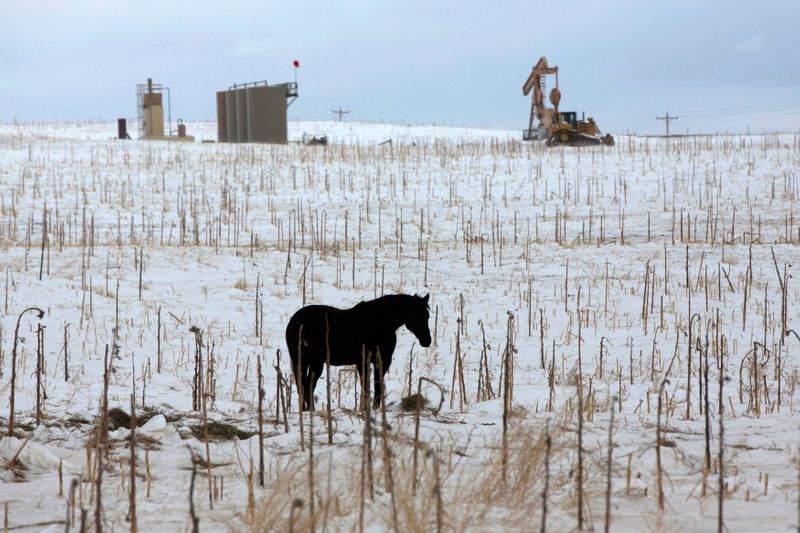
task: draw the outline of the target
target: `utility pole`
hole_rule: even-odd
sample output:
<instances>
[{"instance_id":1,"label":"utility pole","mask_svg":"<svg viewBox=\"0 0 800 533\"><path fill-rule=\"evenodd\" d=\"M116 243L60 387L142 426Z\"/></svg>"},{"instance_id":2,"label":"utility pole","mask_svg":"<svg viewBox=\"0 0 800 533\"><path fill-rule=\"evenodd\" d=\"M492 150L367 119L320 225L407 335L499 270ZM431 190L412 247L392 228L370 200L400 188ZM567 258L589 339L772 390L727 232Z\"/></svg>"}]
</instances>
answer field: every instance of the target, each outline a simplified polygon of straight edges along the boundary
<instances>
[{"instance_id":1,"label":"utility pole","mask_svg":"<svg viewBox=\"0 0 800 533\"><path fill-rule=\"evenodd\" d=\"M338 115L338 121L342 123L343 115L347 114L351 111L347 110L343 110L340 105L340 107L338 110L334 110L331 112L335 115Z\"/></svg>"},{"instance_id":2,"label":"utility pole","mask_svg":"<svg viewBox=\"0 0 800 533\"><path fill-rule=\"evenodd\" d=\"M670 116L668 111L664 117L656 117L657 120L664 120L666 125L666 135L668 138L669 134L669 126L670 120L676 120L680 117L676 116Z\"/></svg>"}]
</instances>

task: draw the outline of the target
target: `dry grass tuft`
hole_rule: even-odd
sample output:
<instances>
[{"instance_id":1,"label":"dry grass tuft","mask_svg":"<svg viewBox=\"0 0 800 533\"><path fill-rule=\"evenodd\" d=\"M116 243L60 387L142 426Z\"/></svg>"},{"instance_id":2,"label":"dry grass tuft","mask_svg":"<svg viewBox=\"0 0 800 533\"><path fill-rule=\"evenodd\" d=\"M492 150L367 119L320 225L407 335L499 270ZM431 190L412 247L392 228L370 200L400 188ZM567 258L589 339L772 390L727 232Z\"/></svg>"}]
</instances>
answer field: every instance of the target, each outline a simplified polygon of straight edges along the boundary
<instances>
[{"instance_id":1,"label":"dry grass tuft","mask_svg":"<svg viewBox=\"0 0 800 533\"><path fill-rule=\"evenodd\" d=\"M273 479L268 479L262 497L256 504L251 516L242 516L252 532L288 531L308 531L312 523L320 525L326 518L328 526L343 518L353 516L357 509L358 485L346 482L336 483L330 494L326 487L327 479L322 476L315 483L314 491L316 503L314 521L309 513L310 506L308 500L308 463L293 460L281 468ZM348 471L352 466L348 458L348 465L337 464L336 471ZM319 469L325 465L315 460L315 467ZM332 530L352 530L351 526L338 529L334 526Z\"/></svg>"},{"instance_id":2,"label":"dry grass tuft","mask_svg":"<svg viewBox=\"0 0 800 533\"><path fill-rule=\"evenodd\" d=\"M383 529L410 532L436 531L438 520L445 531L515 529L524 530L534 523L541 511L546 447L544 430L525 419L511 426L505 480L502 476L503 453L499 441L476 451L440 447L435 449L423 444L415 492L412 476L411 449L402 445L403 439L390 435L393 452L393 494L382 491L387 470L382 456L375 455L375 499L370 500L369 489L365 491L365 524L381 524ZM319 475L315 481L315 524L326 523L332 531L357 529L359 521L361 446L331 449L332 467L329 480L326 459L315 460L315 470ZM302 499L303 507L294 509L294 527L299 531L311 524L308 501L308 464L304 457L298 456L269 479L262 497L257 503L250 522L251 531L288 530L293 500ZM560 441L569 436L559 430L551 430L551 437L560 444L553 447L552 456L569 454L575 451ZM568 472L551 472L551 486L559 487L567 483ZM555 508L569 505L568 499L550 496L550 505ZM441 494L441 515L437 515L437 491ZM551 465L559 461L551 456Z\"/></svg>"},{"instance_id":3,"label":"dry grass tuft","mask_svg":"<svg viewBox=\"0 0 800 533\"><path fill-rule=\"evenodd\" d=\"M400 403L400 407L403 411L410 412L415 412L418 410L423 410L430 402L421 394L416 393L402 398Z\"/></svg>"},{"instance_id":4,"label":"dry grass tuft","mask_svg":"<svg viewBox=\"0 0 800 533\"><path fill-rule=\"evenodd\" d=\"M227 423L210 420L207 425L208 429L208 434L209 440L231 440L235 438L242 440L246 440L258 433L254 431L245 431ZM199 440L205 440L205 433L203 425L197 424L190 427L193 436Z\"/></svg>"}]
</instances>

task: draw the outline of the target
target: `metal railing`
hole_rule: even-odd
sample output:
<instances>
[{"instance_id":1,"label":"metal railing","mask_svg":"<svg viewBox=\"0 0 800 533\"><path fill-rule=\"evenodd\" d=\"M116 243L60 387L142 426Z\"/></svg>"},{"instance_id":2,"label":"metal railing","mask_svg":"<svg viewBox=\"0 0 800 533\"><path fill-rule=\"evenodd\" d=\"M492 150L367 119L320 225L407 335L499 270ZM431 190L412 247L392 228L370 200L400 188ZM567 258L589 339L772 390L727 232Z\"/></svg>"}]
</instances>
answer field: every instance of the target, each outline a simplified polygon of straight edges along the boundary
<instances>
[{"instance_id":1,"label":"metal railing","mask_svg":"<svg viewBox=\"0 0 800 533\"><path fill-rule=\"evenodd\" d=\"M536 141L543 140L547 138L548 134L547 130L540 128L533 129L522 129L523 141Z\"/></svg>"}]
</instances>

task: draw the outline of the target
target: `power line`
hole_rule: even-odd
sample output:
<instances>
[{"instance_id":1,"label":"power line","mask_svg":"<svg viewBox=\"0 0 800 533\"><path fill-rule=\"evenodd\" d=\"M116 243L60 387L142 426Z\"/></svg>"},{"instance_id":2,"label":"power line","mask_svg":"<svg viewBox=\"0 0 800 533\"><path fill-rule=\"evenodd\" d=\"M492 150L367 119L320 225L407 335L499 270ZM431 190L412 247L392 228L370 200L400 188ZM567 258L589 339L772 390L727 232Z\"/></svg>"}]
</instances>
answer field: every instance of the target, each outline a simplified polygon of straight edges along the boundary
<instances>
[{"instance_id":1,"label":"power line","mask_svg":"<svg viewBox=\"0 0 800 533\"><path fill-rule=\"evenodd\" d=\"M333 110L332 112L334 115L338 115L338 121L342 123L343 115L347 114L351 112L348 110L343 110L340 105L339 110Z\"/></svg>"},{"instance_id":2,"label":"power line","mask_svg":"<svg viewBox=\"0 0 800 533\"><path fill-rule=\"evenodd\" d=\"M657 120L664 120L666 125L666 136L669 136L669 126L670 120L677 120L679 116L670 116L668 111L664 117L656 117Z\"/></svg>"},{"instance_id":3,"label":"power line","mask_svg":"<svg viewBox=\"0 0 800 533\"><path fill-rule=\"evenodd\" d=\"M711 115L734 114L738 114L749 111L755 112L763 110L784 109L791 109L800 106L800 99L792 99L779 102L755 104L753 105L714 109L703 108L703 109L695 109L679 110L683 115Z\"/></svg>"},{"instance_id":4,"label":"power line","mask_svg":"<svg viewBox=\"0 0 800 533\"><path fill-rule=\"evenodd\" d=\"M690 123L701 123L724 122L751 120L756 120L763 117L784 116L794 117L800 113L800 100L785 100L780 102L768 103L742 107L698 110L680 110L680 115ZM632 115L630 120L610 123L604 121L605 127L610 129L622 127L639 127L651 124L652 119L647 119L645 115ZM674 117L670 116L670 121Z\"/></svg>"}]
</instances>

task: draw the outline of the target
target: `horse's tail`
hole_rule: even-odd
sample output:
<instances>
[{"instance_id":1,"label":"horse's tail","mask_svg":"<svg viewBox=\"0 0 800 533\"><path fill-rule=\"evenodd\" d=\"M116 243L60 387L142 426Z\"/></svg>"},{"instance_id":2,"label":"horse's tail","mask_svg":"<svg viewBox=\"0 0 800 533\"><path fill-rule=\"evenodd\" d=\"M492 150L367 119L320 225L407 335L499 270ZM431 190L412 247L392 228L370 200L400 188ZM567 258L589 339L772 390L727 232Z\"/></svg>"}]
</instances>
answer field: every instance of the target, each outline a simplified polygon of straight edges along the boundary
<instances>
[{"instance_id":1,"label":"horse's tail","mask_svg":"<svg viewBox=\"0 0 800 533\"><path fill-rule=\"evenodd\" d=\"M285 332L286 342L291 361L296 366L298 355L299 325L299 321L297 318L297 314L295 314L290 319Z\"/></svg>"},{"instance_id":2,"label":"horse's tail","mask_svg":"<svg viewBox=\"0 0 800 533\"><path fill-rule=\"evenodd\" d=\"M287 324L286 333L286 340L288 351L290 357L291 373L294 377L295 382L298 391L302 390L304 386L303 380L305 372L305 368L299 368L300 365L307 366L307 363L299 361L298 344L300 337L300 325L301 321L298 316L299 312L293 315ZM305 398L302 402L305 410Z\"/></svg>"}]
</instances>

